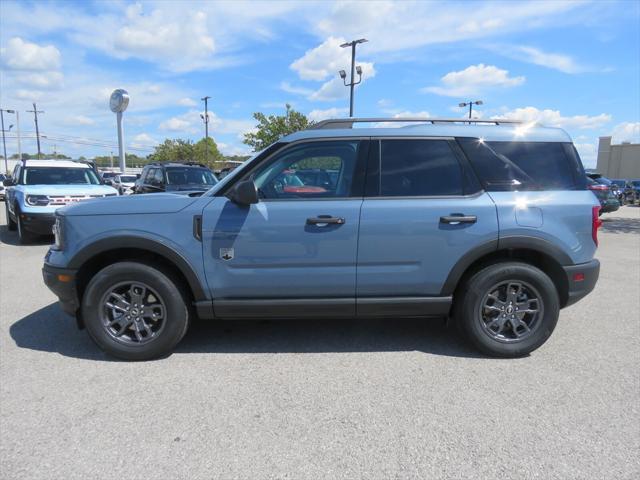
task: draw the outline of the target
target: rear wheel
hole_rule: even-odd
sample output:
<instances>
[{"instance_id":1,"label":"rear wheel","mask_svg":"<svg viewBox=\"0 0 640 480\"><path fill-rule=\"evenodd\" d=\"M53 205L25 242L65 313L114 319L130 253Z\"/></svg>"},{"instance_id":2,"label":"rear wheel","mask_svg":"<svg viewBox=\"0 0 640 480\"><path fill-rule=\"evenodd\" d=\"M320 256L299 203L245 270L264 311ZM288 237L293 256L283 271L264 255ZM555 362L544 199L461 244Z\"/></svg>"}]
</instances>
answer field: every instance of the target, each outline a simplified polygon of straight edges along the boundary
<instances>
[{"instance_id":1,"label":"rear wheel","mask_svg":"<svg viewBox=\"0 0 640 480\"><path fill-rule=\"evenodd\" d=\"M556 326L559 314L559 303L558 294L553 281L543 272L530 264L515 262L506 262L485 267L471 276L459 291L454 312L457 324L462 334L479 350L492 356L503 357L517 357L525 355L540 347L549 337Z\"/></svg>"},{"instance_id":2,"label":"rear wheel","mask_svg":"<svg viewBox=\"0 0 640 480\"><path fill-rule=\"evenodd\" d=\"M87 287L82 300L82 314L88 332L97 345L107 353L116 357L127 360L149 360L169 354L186 333L189 322L189 309L186 295L168 272L137 262L120 262L106 267L94 276Z\"/></svg>"},{"instance_id":3,"label":"rear wheel","mask_svg":"<svg viewBox=\"0 0 640 480\"><path fill-rule=\"evenodd\" d=\"M10 214L7 200L5 198L5 207L6 221L7 229L11 231L15 231L17 227L16 222L12 219Z\"/></svg>"}]
</instances>

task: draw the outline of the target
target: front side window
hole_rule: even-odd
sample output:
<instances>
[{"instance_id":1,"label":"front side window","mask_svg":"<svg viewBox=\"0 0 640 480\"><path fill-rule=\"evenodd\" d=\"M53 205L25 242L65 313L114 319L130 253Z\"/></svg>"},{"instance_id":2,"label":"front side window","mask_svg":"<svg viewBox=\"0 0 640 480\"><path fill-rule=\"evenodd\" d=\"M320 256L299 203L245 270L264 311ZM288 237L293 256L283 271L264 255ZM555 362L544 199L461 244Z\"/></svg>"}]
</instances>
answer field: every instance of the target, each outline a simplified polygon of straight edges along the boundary
<instances>
[{"instance_id":1,"label":"front side window","mask_svg":"<svg viewBox=\"0 0 640 480\"><path fill-rule=\"evenodd\" d=\"M212 172L204 168L182 167L178 167L174 168L166 168L167 176L167 183L171 185L187 185L191 184L204 185L214 185L218 182Z\"/></svg>"},{"instance_id":2,"label":"front side window","mask_svg":"<svg viewBox=\"0 0 640 480\"><path fill-rule=\"evenodd\" d=\"M360 142L357 139L347 141L327 141L303 143L286 150L255 172L254 179L262 199L350 197Z\"/></svg>"},{"instance_id":3,"label":"front side window","mask_svg":"<svg viewBox=\"0 0 640 480\"><path fill-rule=\"evenodd\" d=\"M25 167L21 173L22 177L22 183L26 185L56 185L79 184L100 184L100 180L94 171L89 168L42 167Z\"/></svg>"},{"instance_id":4,"label":"front side window","mask_svg":"<svg viewBox=\"0 0 640 480\"><path fill-rule=\"evenodd\" d=\"M401 139L381 140L380 187L380 196L432 196L463 195L463 177L461 167L455 154L447 140Z\"/></svg>"}]
</instances>

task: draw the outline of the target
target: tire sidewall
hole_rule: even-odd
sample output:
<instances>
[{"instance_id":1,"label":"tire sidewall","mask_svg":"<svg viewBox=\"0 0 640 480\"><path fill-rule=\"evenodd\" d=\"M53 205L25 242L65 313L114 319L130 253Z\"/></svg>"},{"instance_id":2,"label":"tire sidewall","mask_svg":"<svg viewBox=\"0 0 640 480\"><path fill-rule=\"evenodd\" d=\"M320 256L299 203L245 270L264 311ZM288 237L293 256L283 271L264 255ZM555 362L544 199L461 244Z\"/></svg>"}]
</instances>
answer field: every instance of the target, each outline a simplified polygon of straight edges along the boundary
<instances>
[{"instance_id":1,"label":"tire sidewall","mask_svg":"<svg viewBox=\"0 0 640 480\"><path fill-rule=\"evenodd\" d=\"M471 277L466 285L467 289L462 306L459 310L460 315L459 322L462 331L473 344L483 352L494 356L507 357L516 357L525 355L535 350L545 343L552 333L557 323L559 312L559 300L557 291L553 282L546 274L537 268L527 264L511 262L489 266L481 270ZM512 280L526 282L536 289L540 295L543 306L543 313L533 333L525 339L519 342L501 342L490 337L483 328L481 319L478 313L482 301L490 288L499 283Z\"/></svg>"},{"instance_id":2,"label":"tire sidewall","mask_svg":"<svg viewBox=\"0 0 640 480\"><path fill-rule=\"evenodd\" d=\"M150 360L169 354L186 333L189 321L189 311L184 297L180 290L168 275L158 269L142 263L134 262L120 262L104 268L94 276L87 287L82 299L82 316L89 335L100 348L111 355L124 360ZM127 281L139 281L145 283L159 294L164 301L166 313L165 318L166 323L158 337L147 343L138 346L122 344L113 339L104 329L100 316L101 307L100 302L104 295L110 288L118 283Z\"/></svg>"}]
</instances>

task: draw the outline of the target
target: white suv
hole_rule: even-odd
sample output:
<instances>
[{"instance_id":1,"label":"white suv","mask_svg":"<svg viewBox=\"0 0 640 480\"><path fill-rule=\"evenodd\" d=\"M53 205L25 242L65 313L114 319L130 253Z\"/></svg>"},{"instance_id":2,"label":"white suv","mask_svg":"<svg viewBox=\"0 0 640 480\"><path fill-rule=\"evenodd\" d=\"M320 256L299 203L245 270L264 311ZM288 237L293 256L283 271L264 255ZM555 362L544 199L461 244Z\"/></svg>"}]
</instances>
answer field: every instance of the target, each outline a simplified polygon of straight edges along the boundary
<instances>
[{"instance_id":1,"label":"white suv","mask_svg":"<svg viewBox=\"0 0 640 480\"><path fill-rule=\"evenodd\" d=\"M17 230L21 244L27 242L35 235L50 235L55 221L55 210L63 206L88 199L118 195L117 189L104 185L93 167L85 162L62 160L26 160L15 166L11 179L4 180L4 184L7 188L5 205L8 230Z\"/></svg>"}]
</instances>

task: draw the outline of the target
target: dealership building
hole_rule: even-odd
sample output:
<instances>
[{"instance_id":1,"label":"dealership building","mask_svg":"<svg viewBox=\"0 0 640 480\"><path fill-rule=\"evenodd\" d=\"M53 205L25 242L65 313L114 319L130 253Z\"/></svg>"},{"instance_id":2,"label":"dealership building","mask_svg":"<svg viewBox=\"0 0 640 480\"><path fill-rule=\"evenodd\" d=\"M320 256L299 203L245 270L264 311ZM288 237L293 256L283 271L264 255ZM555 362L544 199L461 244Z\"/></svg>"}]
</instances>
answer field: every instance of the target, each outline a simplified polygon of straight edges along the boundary
<instances>
[{"instance_id":1,"label":"dealership building","mask_svg":"<svg viewBox=\"0 0 640 480\"><path fill-rule=\"evenodd\" d=\"M606 177L614 179L640 179L640 143L633 144L628 142L624 142L620 144L612 144L612 136L605 136L599 137L599 141L596 171Z\"/></svg>"}]
</instances>

